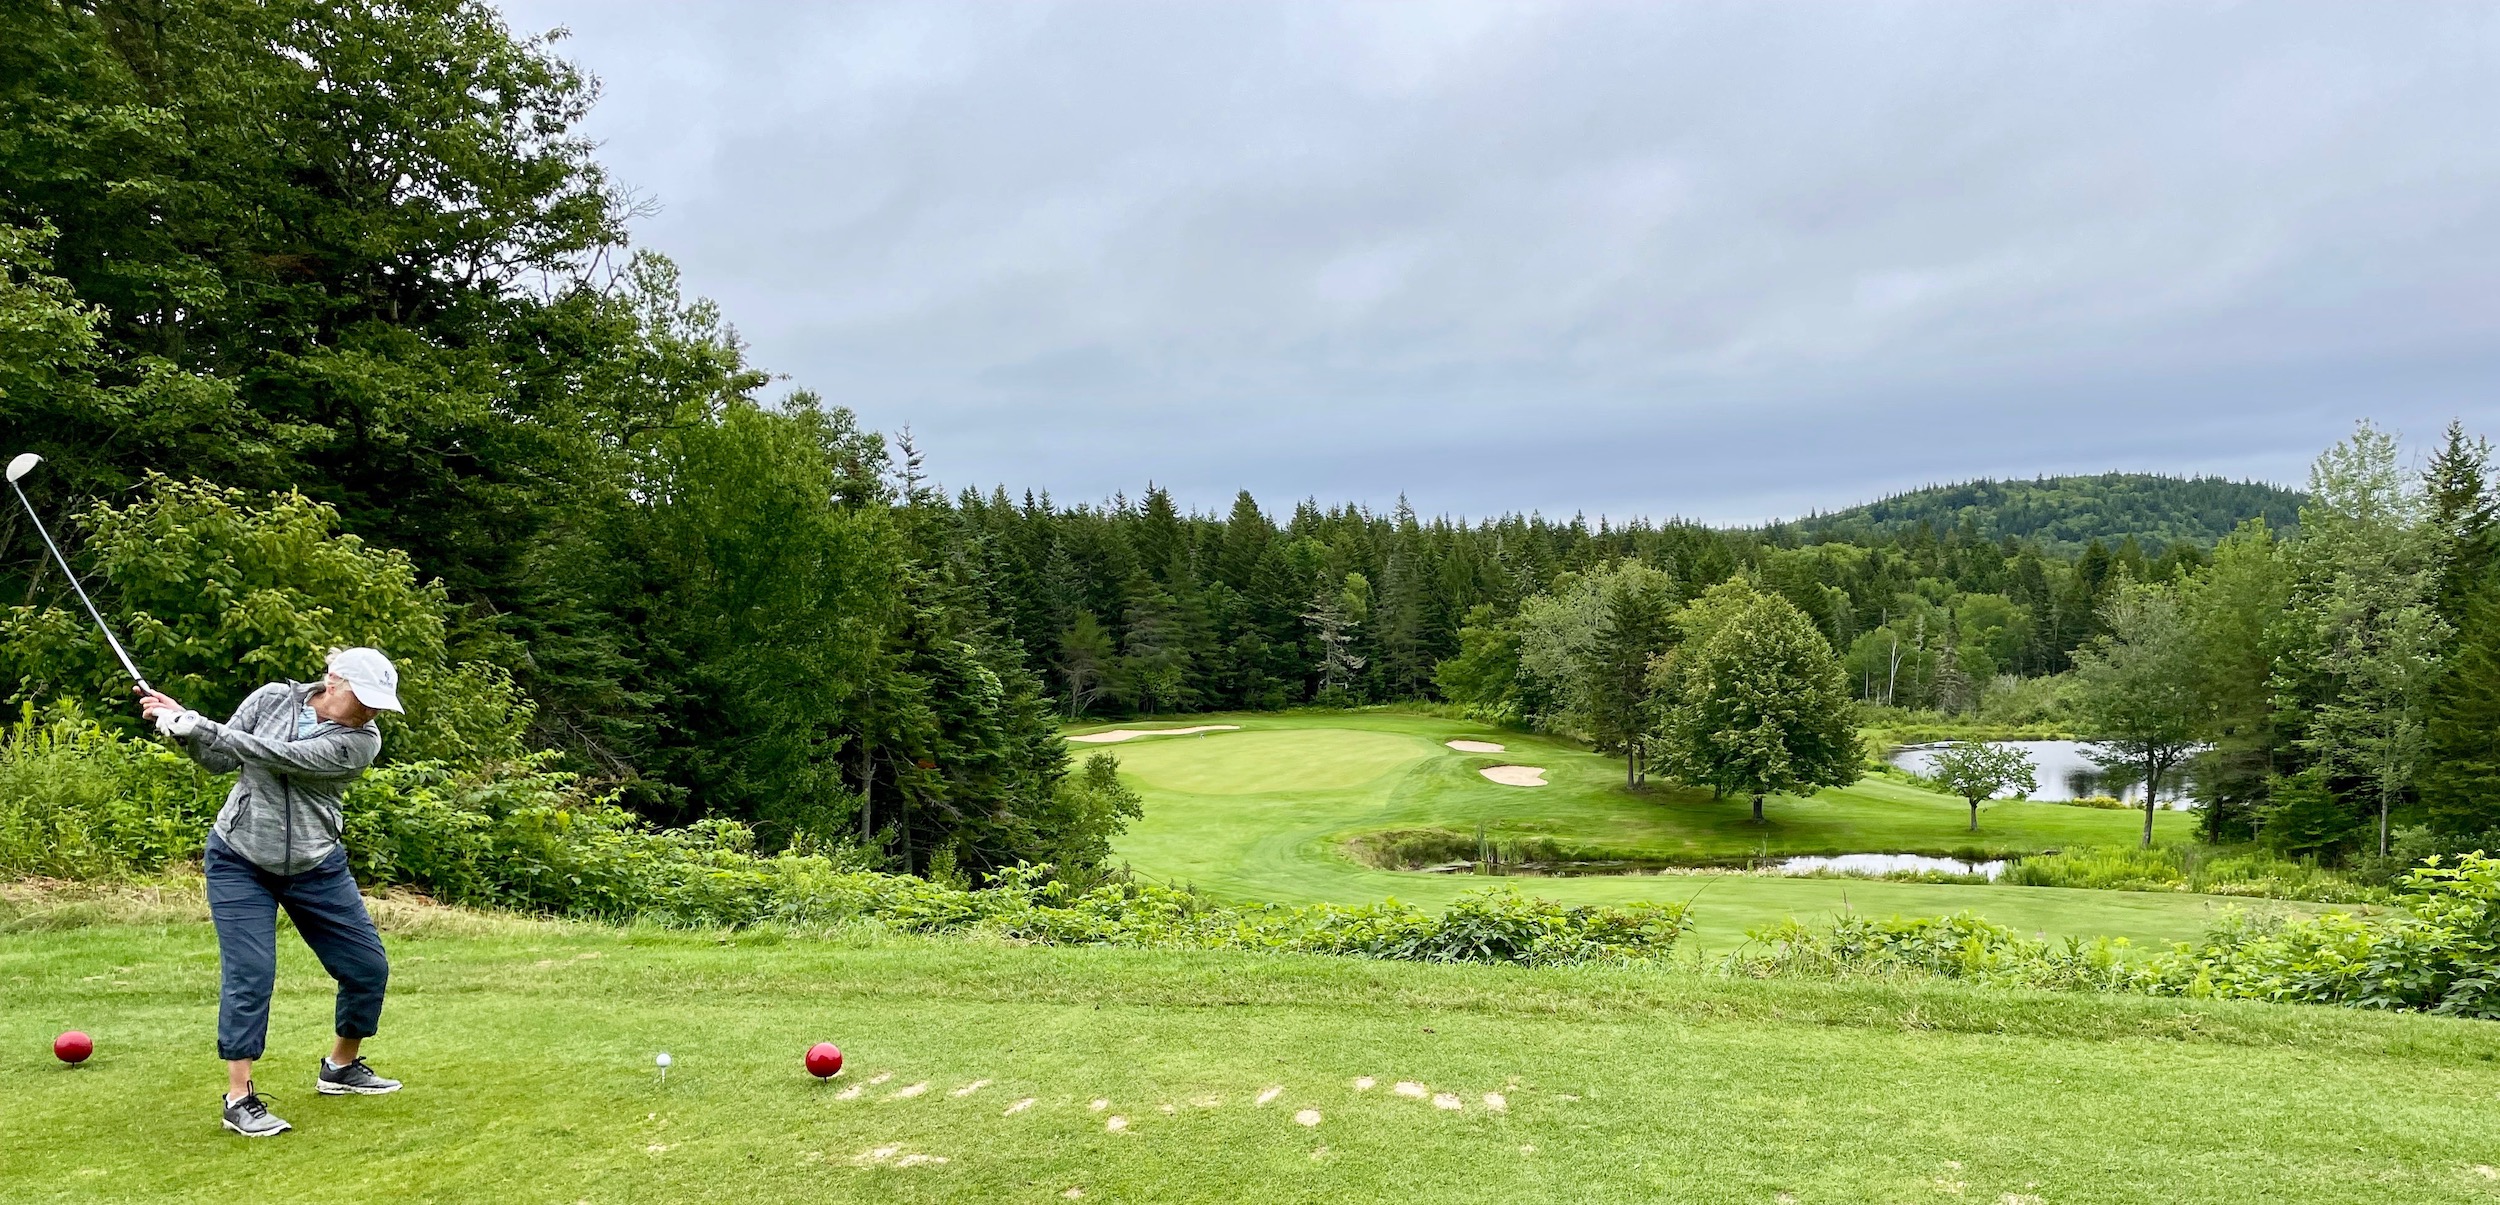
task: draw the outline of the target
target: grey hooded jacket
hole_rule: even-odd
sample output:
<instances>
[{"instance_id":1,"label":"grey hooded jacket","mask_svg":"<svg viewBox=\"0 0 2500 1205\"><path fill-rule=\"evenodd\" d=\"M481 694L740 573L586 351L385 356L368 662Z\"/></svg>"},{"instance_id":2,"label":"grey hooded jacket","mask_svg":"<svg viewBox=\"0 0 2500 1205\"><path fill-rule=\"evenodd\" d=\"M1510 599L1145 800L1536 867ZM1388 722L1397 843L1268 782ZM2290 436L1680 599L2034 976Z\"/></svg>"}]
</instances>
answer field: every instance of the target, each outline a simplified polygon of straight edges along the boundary
<instances>
[{"instance_id":1,"label":"grey hooded jacket","mask_svg":"<svg viewBox=\"0 0 2500 1205\"><path fill-rule=\"evenodd\" d=\"M225 724L204 719L182 743L195 761L213 772L241 771L212 829L230 849L269 873L291 875L311 870L340 846L343 791L377 758L382 746L380 731L372 722L355 728L320 719L299 738L298 717L315 687L311 684L286 682L264 685L247 698Z\"/></svg>"}]
</instances>

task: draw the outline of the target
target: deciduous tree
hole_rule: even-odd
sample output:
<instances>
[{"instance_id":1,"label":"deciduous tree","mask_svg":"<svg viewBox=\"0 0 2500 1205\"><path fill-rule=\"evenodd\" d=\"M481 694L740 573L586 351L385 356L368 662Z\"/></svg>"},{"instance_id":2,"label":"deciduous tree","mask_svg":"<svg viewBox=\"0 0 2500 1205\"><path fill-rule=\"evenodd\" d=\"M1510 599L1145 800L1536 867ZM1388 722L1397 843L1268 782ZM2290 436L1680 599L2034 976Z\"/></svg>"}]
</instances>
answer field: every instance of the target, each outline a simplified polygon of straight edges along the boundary
<instances>
[{"instance_id":1,"label":"deciduous tree","mask_svg":"<svg viewBox=\"0 0 2500 1205\"><path fill-rule=\"evenodd\" d=\"M2028 754L2011 746L1982 741L1953 742L1935 754L1927 775L1945 790L1965 799L1970 811L1970 831L1977 833L1980 803L2012 788L2024 793L2037 789L2034 764Z\"/></svg>"},{"instance_id":2,"label":"deciduous tree","mask_svg":"<svg viewBox=\"0 0 2500 1205\"><path fill-rule=\"evenodd\" d=\"M2174 593L2162 586L2128 583L2103 609L2100 622L2105 631L2074 653L2081 727L2094 747L2087 754L2105 766L2129 766L2143 771L2145 790L2142 848L2151 848L2158 787L2163 777L2198 746L2204 711L2196 688L2197 646Z\"/></svg>"},{"instance_id":3,"label":"deciduous tree","mask_svg":"<svg viewBox=\"0 0 2500 1205\"><path fill-rule=\"evenodd\" d=\"M1672 690L1662 726L1662 767L1682 781L1743 793L1751 798L1755 822L1764 821L1764 796L1849 784L1859 776L1862 754L1845 679L1829 645L1810 620L1781 597L1757 594L1740 583L1716 589L1695 604L1719 612L1705 639L1683 643L1660 663L1660 683Z\"/></svg>"}]
</instances>

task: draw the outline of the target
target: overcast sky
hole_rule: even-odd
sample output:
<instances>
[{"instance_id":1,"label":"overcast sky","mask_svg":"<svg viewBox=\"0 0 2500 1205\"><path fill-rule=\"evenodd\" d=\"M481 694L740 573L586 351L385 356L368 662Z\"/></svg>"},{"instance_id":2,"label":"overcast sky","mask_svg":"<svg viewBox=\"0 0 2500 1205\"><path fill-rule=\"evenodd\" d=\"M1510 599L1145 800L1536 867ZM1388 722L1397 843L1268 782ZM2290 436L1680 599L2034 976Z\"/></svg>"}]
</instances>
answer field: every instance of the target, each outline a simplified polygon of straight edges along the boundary
<instances>
[{"instance_id":1,"label":"overcast sky","mask_svg":"<svg viewBox=\"0 0 2500 1205\"><path fill-rule=\"evenodd\" d=\"M2364 415L2425 441L2453 415L2500 435L2500 11L2491 4L1802 4L782 3L509 0L516 30L571 29L562 50L606 81L590 130L616 178L657 205L634 237L680 262L690 289L720 301L763 365L891 430L910 423L945 483L1045 488L1069 502L1163 482L1188 506L1219 509L1246 486L1273 512L1306 495L1469 515L1515 509L1758 521L1968 477L2147 469L2301 482L2309 459Z\"/></svg>"}]
</instances>

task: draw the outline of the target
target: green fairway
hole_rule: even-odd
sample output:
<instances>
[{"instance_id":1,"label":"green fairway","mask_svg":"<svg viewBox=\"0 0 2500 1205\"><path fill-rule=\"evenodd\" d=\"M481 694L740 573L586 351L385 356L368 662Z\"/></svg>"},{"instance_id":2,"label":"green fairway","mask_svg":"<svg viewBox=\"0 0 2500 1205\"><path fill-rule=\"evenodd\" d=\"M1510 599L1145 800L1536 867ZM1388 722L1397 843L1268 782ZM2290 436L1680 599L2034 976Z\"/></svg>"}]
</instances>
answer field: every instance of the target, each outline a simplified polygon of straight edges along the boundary
<instances>
[{"instance_id":1,"label":"green fairway","mask_svg":"<svg viewBox=\"0 0 2500 1205\"><path fill-rule=\"evenodd\" d=\"M2081 844L2130 844L2140 831L2141 813L2007 801L1987 806L1974 836L1962 801L1875 778L1807 798L1773 798L1764 825L1752 824L1747 802L1659 784L1641 792L1625 791L1621 764L1558 740L1481 728L1461 721L1385 712L1189 717L1167 725L1235 724L1239 731L1138 739L1074 750L1110 749L1146 800L1145 816L1118 842L1117 853L1141 873L1230 897L1281 902L1402 900L1435 905L1493 880L1471 876L1383 870L1363 864L1346 850L1349 838L1377 830L1426 827L1552 838L1619 857L1706 862L1763 854L2023 852ZM2192 895L1715 874L1546 877L1501 880L1564 902L1695 899L1697 945L1718 950L1741 941L1746 929L1787 916L1819 917L1841 909L1916 916L1969 910L2027 931L2165 941L2196 937L2226 908L2310 910L2300 906ZM1548 787L1513 787L1487 781L1478 770L1507 763L1543 767ZM1508 747L1500 754L1460 753L1443 744L1452 738L1491 741ZM2192 817L2166 812L2156 818L2164 837L2185 838Z\"/></svg>"},{"instance_id":2,"label":"green fairway","mask_svg":"<svg viewBox=\"0 0 2500 1205\"><path fill-rule=\"evenodd\" d=\"M387 939L397 966L384 1030L367 1051L408 1089L386 1098L318 1098L308 1084L329 1023L328 981L288 933L265 1087L297 1132L255 1143L218 1130L214 937L199 921L0 934L0 1200L336 1201L1065 1200L1350 1202L1438 1195L1473 1201L2465 1202L2500 1195L2500 1029L2484 1023L2317 1008L1973 991L1949 985L1726 982L1684 970L1516 970L1246 954L1024 948L958 939L713 937L460 918L411 930L404 911ZM826 1085L806 1079L799 1053L820 1038L843 1044L851 1066ZM96 1035L98 1056L77 1070L50 1061L49 1037L73 1025ZM665 1087L651 1065L662 1049L675 1059Z\"/></svg>"}]
</instances>

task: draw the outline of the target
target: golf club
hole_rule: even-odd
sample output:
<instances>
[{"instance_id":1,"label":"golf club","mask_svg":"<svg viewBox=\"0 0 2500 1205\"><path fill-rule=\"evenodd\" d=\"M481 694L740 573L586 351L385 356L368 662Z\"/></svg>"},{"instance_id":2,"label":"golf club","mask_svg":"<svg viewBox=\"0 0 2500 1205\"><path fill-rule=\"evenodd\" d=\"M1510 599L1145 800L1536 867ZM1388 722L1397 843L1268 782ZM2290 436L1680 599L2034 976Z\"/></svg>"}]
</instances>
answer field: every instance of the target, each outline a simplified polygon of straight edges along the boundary
<instances>
[{"instance_id":1,"label":"golf club","mask_svg":"<svg viewBox=\"0 0 2500 1205\"><path fill-rule=\"evenodd\" d=\"M134 683L143 691L151 689L99 612L18 483L42 460L38 454L27 452L13 457L6 470L6 480L19 498L39 534L115 655Z\"/></svg>"}]
</instances>

